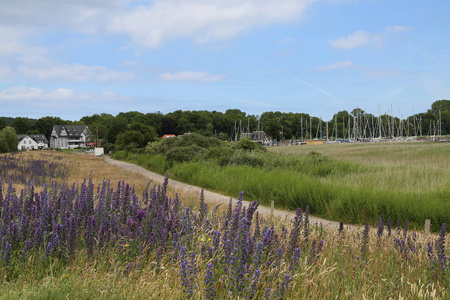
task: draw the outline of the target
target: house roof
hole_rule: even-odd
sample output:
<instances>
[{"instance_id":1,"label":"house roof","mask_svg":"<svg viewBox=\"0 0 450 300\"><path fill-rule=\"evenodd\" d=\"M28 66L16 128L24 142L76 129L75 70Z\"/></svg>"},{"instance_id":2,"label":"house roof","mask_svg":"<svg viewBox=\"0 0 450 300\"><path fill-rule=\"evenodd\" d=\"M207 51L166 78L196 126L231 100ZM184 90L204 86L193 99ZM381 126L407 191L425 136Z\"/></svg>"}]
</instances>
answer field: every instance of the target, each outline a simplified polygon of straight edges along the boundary
<instances>
[{"instance_id":1,"label":"house roof","mask_svg":"<svg viewBox=\"0 0 450 300\"><path fill-rule=\"evenodd\" d=\"M41 143L48 144L48 140L45 135L41 134L21 134L17 136L19 142L23 139L28 136L29 137L38 143Z\"/></svg>"},{"instance_id":2,"label":"house roof","mask_svg":"<svg viewBox=\"0 0 450 300\"><path fill-rule=\"evenodd\" d=\"M172 137L176 137L176 135L172 134L166 134L162 136L163 139Z\"/></svg>"},{"instance_id":3,"label":"house roof","mask_svg":"<svg viewBox=\"0 0 450 300\"><path fill-rule=\"evenodd\" d=\"M54 125L53 128L54 129L56 133L56 137L60 137L62 131L65 130L67 133L69 138L70 137L75 138L80 137L87 127L86 125Z\"/></svg>"},{"instance_id":4,"label":"house roof","mask_svg":"<svg viewBox=\"0 0 450 300\"><path fill-rule=\"evenodd\" d=\"M271 138L268 134L263 131L254 131L250 133L243 133L242 136L245 137L251 138L253 140L267 139L271 139Z\"/></svg>"}]
</instances>

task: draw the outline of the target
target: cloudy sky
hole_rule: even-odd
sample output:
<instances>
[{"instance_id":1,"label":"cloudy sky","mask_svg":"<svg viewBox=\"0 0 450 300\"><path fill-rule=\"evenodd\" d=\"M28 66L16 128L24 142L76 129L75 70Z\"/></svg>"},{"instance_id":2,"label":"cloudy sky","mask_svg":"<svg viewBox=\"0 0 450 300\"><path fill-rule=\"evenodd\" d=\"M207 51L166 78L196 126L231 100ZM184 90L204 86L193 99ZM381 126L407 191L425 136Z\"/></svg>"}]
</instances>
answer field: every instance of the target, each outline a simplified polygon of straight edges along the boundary
<instances>
[{"instance_id":1,"label":"cloudy sky","mask_svg":"<svg viewBox=\"0 0 450 300\"><path fill-rule=\"evenodd\" d=\"M250 114L260 114L266 111L303 112L329 120L339 110L351 110L357 107L374 114L389 112L400 117L426 111L435 100L450 99L450 17L450 2L441 0L134 0L0 0L0 116L38 118L44 116L57 116L71 120L98 113L116 113L135 110L145 113L159 111L166 113L177 110L224 110L236 107Z\"/></svg>"}]
</instances>

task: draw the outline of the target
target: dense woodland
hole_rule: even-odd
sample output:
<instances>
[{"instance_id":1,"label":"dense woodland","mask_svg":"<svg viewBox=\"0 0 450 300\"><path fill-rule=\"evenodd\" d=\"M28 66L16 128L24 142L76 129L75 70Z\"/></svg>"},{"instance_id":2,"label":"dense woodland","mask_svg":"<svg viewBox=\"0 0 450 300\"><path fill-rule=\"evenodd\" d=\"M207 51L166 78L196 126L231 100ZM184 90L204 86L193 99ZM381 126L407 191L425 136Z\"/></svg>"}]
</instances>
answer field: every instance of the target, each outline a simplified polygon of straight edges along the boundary
<instances>
[{"instance_id":1,"label":"dense woodland","mask_svg":"<svg viewBox=\"0 0 450 300\"><path fill-rule=\"evenodd\" d=\"M214 136L222 140L236 140L241 133L259 130L265 131L274 140L304 139L315 138L343 139L354 138L413 136L446 135L450 133L450 100L438 100L433 103L428 111L404 118L393 117L394 113L387 113L377 116L370 114L357 107L350 112L345 110L337 112L332 119L327 121L304 113L265 112L259 116L255 115L250 115L238 109L230 109L224 112L212 111L183 111L179 110L165 114L159 113L145 113L134 111L120 113L115 116L105 113L86 116L77 121L64 120L58 117L48 116L38 119L0 117L0 130L8 126L14 128L17 134L45 134L49 139L53 125L72 124L84 124L89 126L92 134L91 139L101 141L108 150L120 150L129 145L133 148L141 148L165 134L174 134L178 135L188 132L196 132L205 136Z\"/></svg>"}]
</instances>

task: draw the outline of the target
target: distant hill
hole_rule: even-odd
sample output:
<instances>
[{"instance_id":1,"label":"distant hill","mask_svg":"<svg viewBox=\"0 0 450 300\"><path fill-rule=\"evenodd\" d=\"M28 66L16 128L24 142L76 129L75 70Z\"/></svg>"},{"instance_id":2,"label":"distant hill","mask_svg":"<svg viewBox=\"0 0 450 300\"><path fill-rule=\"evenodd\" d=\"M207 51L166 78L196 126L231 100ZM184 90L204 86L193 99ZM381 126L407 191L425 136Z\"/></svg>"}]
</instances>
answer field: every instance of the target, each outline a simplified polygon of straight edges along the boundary
<instances>
[{"instance_id":1,"label":"distant hill","mask_svg":"<svg viewBox=\"0 0 450 300\"><path fill-rule=\"evenodd\" d=\"M13 122L14 118L10 117L0 117L0 118L4 118L8 126L11 126L12 122Z\"/></svg>"},{"instance_id":2,"label":"distant hill","mask_svg":"<svg viewBox=\"0 0 450 300\"><path fill-rule=\"evenodd\" d=\"M11 125L15 118L12 117L8 117L0 116L0 120L2 118L4 118L7 124L7 126L11 126ZM28 119L34 124L37 120L38 119L29 118Z\"/></svg>"}]
</instances>

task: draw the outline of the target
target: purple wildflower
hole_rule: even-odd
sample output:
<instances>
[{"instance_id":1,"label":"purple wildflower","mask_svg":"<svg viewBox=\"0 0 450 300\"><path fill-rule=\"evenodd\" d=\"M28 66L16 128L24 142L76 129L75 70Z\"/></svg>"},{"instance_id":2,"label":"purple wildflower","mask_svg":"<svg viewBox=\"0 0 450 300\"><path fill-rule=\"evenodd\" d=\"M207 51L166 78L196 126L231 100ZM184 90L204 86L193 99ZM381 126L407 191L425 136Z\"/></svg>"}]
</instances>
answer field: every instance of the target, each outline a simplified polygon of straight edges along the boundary
<instances>
[{"instance_id":1,"label":"purple wildflower","mask_svg":"<svg viewBox=\"0 0 450 300\"><path fill-rule=\"evenodd\" d=\"M205 285L206 299L214 299L214 280L213 269L213 265L212 263L208 263L205 278Z\"/></svg>"},{"instance_id":2,"label":"purple wildflower","mask_svg":"<svg viewBox=\"0 0 450 300\"><path fill-rule=\"evenodd\" d=\"M380 216L378 220L378 224L377 229L378 227L377 234L378 238L380 239L382 235L384 230L384 226L383 221L381 217Z\"/></svg>"}]
</instances>

